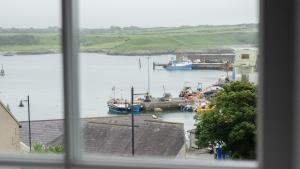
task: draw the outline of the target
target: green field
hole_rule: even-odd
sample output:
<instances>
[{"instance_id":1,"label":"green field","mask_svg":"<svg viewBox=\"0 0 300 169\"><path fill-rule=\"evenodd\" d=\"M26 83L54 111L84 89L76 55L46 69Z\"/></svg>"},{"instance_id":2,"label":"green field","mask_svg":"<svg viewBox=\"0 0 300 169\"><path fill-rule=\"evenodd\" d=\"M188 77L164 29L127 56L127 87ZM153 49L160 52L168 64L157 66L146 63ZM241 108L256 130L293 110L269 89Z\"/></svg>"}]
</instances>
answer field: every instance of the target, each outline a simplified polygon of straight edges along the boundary
<instances>
[{"instance_id":1,"label":"green field","mask_svg":"<svg viewBox=\"0 0 300 169\"><path fill-rule=\"evenodd\" d=\"M141 28L133 27L125 28L95 29L82 29L80 33L80 46L82 51L97 52L102 52L114 54L133 54L166 53L170 53L176 51L186 51L197 50L205 48L217 48L234 46L239 45L257 45L257 24L243 24L241 25L202 26L163 27L155 28ZM46 29L10 29L0 31L0 51L29 51L33 52L37 51L60 50L60 32Z\"/></svg>"}]
</instances>

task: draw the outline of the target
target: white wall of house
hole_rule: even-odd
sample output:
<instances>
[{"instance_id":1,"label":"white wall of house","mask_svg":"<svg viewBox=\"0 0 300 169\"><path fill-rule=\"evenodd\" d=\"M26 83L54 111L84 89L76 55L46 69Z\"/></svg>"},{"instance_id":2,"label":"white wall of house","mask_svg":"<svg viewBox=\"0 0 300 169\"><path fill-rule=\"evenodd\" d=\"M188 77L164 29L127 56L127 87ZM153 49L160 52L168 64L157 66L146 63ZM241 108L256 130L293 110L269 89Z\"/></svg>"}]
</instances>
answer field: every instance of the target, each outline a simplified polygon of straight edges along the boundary
<instances>
[{"instance_id":1,"label":"white wall of house","mask_svg":"<svg viewBox=\"0 0 300 169\"><path fill-rule=\"evenodd\" d=\"M189 148L193 148L198 149L198 145L196 143L197 140L194 132L190 132L189 135Z\"/></svg>"},{"instance_id":2,"label":"white wall of house","mask_svg":"<svg viewBox=\"0 0 300 169\"><path fill-rule=\"evenodd\" d=\"M20 151L20 141L19 124L12 114L6 109L5 105L1 102L0 103L0 152L3 153L15 153Z\"/></svg>"}]
</instances>

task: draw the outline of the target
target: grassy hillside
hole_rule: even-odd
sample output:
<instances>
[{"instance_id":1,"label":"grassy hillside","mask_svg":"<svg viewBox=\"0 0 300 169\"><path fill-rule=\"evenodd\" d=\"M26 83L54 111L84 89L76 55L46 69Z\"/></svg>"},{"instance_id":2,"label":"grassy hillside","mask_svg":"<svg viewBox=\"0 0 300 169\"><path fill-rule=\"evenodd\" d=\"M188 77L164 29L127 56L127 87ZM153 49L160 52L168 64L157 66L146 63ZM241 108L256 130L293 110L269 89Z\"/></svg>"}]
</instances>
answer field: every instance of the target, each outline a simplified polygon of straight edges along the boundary
<instances>
[{"instance_id":1,"label":"grassy hillside","mask_svg":"<svg viewBox=\"0 0 300 169\"><path fill-rule=\"evenodd\" d=\"M80 34L81 51L88 51L103 52L115 54L165 53L169 53L178 50L183 50L187 51L192 50L196 50L204 48L216 48L234 45L255 45L257 42L257 25L253 24L246 25L233 25L211 26L193 26L171 27L149 28L141 28L133 27L125 28L113 27L109 29L83 29ZM60 34L56 31L51 30L19 29L8 30L0 30L0 51L37 51L58 50L60 47Z\"/></svg>"}]
</instances>

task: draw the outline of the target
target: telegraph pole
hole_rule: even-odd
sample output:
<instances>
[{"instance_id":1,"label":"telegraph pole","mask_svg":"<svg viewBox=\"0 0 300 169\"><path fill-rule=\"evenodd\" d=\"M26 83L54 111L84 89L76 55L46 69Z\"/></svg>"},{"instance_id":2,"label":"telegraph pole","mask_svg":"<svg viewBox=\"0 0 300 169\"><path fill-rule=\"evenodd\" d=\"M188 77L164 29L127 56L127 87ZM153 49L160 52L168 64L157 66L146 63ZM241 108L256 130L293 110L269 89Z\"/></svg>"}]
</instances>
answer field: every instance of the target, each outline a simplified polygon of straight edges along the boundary
<instances>
[{"instance_id":1,"label":"telegraph pole","mask_svg":"<svg viewBox=\"0 0 300 169\"><path fill-rule=\"evenodd\" d=\"M148 61L148 92L150 95L150 62L149 64L150 60L150 56L147 57Z\"/></svg>"},{"instance_id":2,"label":"telegraph pole","mask_svg":"<svg viewBox=\"0 0 300 169\"><path fill-rule=\"evenodd\" d=\"M131 92L131 115L132 129L132 155L133 157L135 152L134 151L134 113L133 109L134 97L134 89L132 85Z\"/></svg>"}]
</instances>

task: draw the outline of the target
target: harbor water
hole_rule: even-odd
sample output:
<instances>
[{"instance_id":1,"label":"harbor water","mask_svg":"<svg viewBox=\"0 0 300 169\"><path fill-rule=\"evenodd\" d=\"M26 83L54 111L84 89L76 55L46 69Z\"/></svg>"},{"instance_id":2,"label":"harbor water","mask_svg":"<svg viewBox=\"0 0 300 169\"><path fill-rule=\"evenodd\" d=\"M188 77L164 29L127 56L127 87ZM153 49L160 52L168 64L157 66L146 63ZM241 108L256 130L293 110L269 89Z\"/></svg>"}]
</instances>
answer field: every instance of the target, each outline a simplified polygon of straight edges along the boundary
<instances>
[{"instance_id":1,"label":"harbor water","mask_svg":"<svg viewBox=\"0 0 300 169\"><path fill-rule=\"evenodd\" d=\"M3 64L6 75L0 78L0 99L4 104L9 106L9 108L19 121L27 121L27 109L18 107L21 99L26 99L27 95L30 95L31 120L37 120L54 119L63 118L63 93L62 56L59 54L46 54L44 55L28 55L0 56L0 64ZM82 53L80 56L80 106L81 117L92 117L109 116L108 111L107 102L113 95L112 89L115 85L116 91L115 96L130 99L130 90L133 85L136 93L145 93L148 87L148 60L146 56L113 56L104 54L88 53ZM152 69L152 62L166 63L170 58L175 56L169 55L151 56L149 61L150 87L150 92L153 97L161 97L164 91L171 93L173 97L177 97L185 82L189 82L194 89L199 81L204 87L216 82L220 76L226 75L226 71L212 70L169 71L161 68ZM193 113L184 113L179 111L177 112L168 112L162 114L162 118L167 121L178 122L185 123L185 130L193 128L194 122Z\"/></svg>"}]
</instances>

